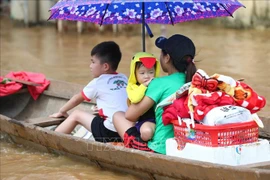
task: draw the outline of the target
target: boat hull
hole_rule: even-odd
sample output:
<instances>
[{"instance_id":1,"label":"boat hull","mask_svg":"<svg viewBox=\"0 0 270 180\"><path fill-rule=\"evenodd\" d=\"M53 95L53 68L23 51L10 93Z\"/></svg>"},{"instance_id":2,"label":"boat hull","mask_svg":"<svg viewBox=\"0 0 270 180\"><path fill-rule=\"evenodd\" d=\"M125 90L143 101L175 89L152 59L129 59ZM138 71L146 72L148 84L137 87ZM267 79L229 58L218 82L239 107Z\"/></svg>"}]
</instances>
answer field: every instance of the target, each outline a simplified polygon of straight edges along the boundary
<instances>
[{"instance_id":1,"label":"boat hull","mask_svg":"<svg viewBox=\"0 0 270 180\"><path fill-rule=\"evenodd\" d=\"M19 104L0 110L0 129L1 133L8 134L16 143L29 142L44 147L44 149L50 152L62 152L65 154L74 156L80 159L84 159L103 168L128 172L145 179L234 179L243 179L247 180L262 179L268 180L270 176L270 162L237 167L221 165L180 158L125 148L121 146L115 146L111 144L106 144L88 140L56 132L44 127L55 124L59 124L61 121L48 118L48 115L56 111L74 94L80 91L81 86L52 80L50 87L41 95L37 101L23 97L28 96L27 92L20 93L9 97L9 101L17 102L19 96L22 101L19 105L24 107L17 111L13 110ZM84 103L77 108L88 110L95 104ZM3 99L0 98L1 104Z\"/></svg>"},{"instance_id":2,"label":"boat hull","mask_svg":"<svg viewBox=\"0 0 270 180\"><path fill-rule=\"evenodd\" d=\"M145 175L144 177L154 177L157 179L169 178L176 179L245 179L269 179L270 175L270 169L259 169L260 166L250 167L251 166L235 168L236 167L218 165L210 163L206 163L167 156L135 150L129 149L123 147L100 143L62 134L40 127L15 120L9 119L1 115L0 119L1 131L17 137L23 138L28 141L36 143L53 150L61 151L83 157L88 159L102 167L104 166L100 164L108 165L110 170L110 166L116 166L118 170L128 169L135 174L141 173ZM270 162L261 165L265 168L270 167Z\"/></svg>"}]
</instances>

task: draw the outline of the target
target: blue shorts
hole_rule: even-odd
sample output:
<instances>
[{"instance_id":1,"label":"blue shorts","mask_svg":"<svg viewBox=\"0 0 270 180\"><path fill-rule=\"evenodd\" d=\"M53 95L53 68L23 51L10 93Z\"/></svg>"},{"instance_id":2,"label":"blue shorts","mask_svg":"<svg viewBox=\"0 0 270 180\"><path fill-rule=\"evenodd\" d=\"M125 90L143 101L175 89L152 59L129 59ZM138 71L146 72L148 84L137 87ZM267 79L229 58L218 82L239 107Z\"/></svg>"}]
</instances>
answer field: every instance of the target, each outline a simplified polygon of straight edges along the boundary
<instances>
[{"instance_id":1,"label":"blue shorts","mask_svg":"<svg viewBox=\"0 0 270 180\"><path fill-rule=\"evenodd\" d=\"M147 119L143 120L139 120L135 125L135 126L140 133L140 129L143 123L147 122L151 122L155 124L155 122L156 124L155 119Z\"/></svg>"}]
</instances>

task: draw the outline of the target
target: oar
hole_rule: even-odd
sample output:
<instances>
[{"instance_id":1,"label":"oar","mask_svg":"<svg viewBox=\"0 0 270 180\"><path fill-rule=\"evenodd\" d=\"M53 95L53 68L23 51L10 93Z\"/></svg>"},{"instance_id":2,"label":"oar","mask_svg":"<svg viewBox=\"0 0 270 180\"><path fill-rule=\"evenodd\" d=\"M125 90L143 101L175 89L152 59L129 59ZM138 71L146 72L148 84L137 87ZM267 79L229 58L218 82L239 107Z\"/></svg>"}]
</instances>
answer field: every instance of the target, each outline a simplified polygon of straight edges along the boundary
<instances>
[{"instance_id":1,"label":"oar","mask_svg":"<svg viewBox=\"0 0 270 180\"><path fill-rule=\"evenodd\" d=\"M42 86L42 84L32 82L18 79L14 78L4 78L4 80L0 83L4 83L3 84L7 82L5 81L13 81L27 85L34 86Z\"/></svg>"}]
</instances>

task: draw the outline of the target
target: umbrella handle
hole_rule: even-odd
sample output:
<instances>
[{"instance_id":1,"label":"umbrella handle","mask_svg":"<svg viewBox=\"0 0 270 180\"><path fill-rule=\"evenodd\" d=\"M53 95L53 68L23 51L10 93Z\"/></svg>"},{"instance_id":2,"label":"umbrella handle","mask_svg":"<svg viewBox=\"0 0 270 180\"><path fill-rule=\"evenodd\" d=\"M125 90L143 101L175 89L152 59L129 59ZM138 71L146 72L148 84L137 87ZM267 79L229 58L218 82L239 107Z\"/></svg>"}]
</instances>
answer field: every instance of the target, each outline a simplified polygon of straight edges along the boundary
<instances>
[{"instance_id":1,"label":"umbrella handle","mask_svg":"<svg viewBox=\"0 0 270 180\"><path fill-rule=\"evenodd\" d=\"M145 23L145 27L149 36L150 36L150 38L154 37L154 36L150 28L147 23Z\"/></svg>"}]
</instances>

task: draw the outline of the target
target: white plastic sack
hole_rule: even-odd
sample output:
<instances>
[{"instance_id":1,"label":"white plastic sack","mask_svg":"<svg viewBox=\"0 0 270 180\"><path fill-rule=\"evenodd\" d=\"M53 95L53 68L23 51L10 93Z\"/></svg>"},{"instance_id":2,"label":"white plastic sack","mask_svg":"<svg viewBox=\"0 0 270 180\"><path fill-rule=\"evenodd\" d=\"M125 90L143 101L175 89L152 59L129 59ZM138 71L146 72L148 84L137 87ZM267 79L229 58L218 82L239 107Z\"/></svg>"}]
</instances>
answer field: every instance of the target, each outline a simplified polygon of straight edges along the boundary
<instances>
[{"instance_id":1,"label":"white plastic sack","mask_svg":"<svg viewBox=\"0 0 270 180\"><path fill-rule=\"evenodd\" d=\"M233 123L248 122L253 120L252 116L249 110L239 106L225 105L227 106L222 106L214 108L207 113L203 120L203 124L212 126Z\"/></svg>"}]
</instances>

